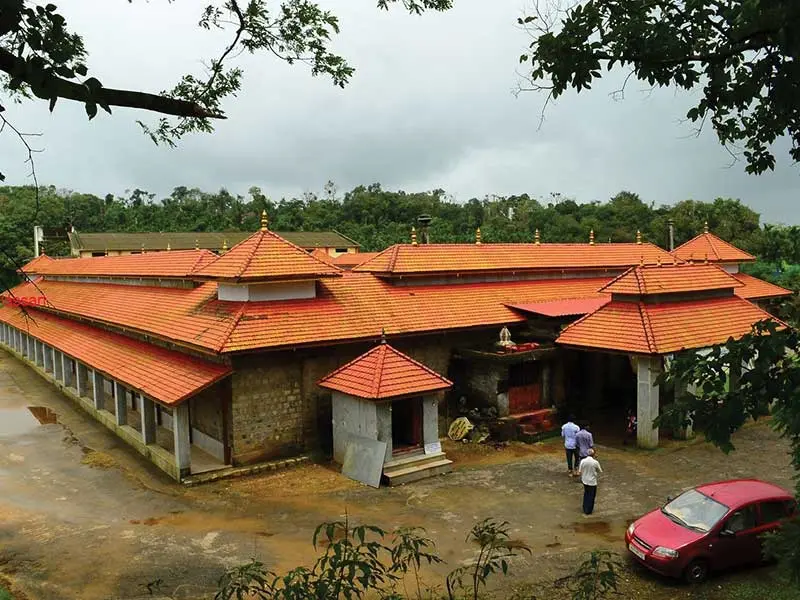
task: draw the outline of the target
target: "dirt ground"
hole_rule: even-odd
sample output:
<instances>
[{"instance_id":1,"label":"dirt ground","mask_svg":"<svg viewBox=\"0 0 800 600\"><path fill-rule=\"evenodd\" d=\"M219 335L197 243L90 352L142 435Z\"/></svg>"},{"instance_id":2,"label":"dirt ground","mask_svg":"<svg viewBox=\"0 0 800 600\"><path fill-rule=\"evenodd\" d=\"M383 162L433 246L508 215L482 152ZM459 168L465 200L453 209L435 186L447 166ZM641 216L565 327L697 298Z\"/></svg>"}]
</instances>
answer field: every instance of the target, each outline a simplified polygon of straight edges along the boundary
<instances>
[{"instance_id":1,"label":"dirt ground","mask_svg":"<svg viewBox=\"0 0 800 600\"><path fill-rule=\"evenodd\" d=\"M352 521L374 524L389 530L401 526L423 526L447 563L427 575L430 583L441 583L444 574L472 556L475 548L462 542L473 524L486 517L510 521L514 537L529 543L534 553L515 560L500 597L560 578L571 570L582 553L598 546L625 552L622 536L629 522L683 488L709 480L756 476L790 488L792 480L785 444L763 423L748 426L734 438L738 450L728 456L702 442L672 444L652 452L604 447L599 439L599 457L604 469L595 516L584 518L580 513L581 486L567 475L559 440L531 446L513 444L504 448L450 444L445 448L457 467L451 474L395 488L372 489L350 481L326 466L311 465L284 472L229 480L191 488L175 484L74 406L31 370L0 350L0 573L20 596L36 600L149 598L147 584L160 581L159 594L171 598L211 598L222 570L256 557L277 572L314 561L311 537L318 523L348 516ZM693 591L633 569L624 576L668 595L646 594L651 597L692 597ZM711 584L724 587L728 580L723 576ZM524 597L552 597L522 591Z\"/></svg>"}]
</instances>

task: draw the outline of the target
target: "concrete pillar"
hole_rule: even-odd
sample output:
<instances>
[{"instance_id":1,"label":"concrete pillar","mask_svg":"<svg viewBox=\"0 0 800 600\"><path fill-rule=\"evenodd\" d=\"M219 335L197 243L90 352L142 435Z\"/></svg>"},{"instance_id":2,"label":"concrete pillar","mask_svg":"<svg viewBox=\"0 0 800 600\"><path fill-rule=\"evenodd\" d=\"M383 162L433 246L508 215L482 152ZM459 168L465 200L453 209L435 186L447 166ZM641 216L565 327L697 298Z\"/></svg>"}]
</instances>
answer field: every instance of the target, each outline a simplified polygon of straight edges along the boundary
<instances>
[{"instance_id":1,"label":"concrete pillar","mask_svg":"<svg viewBox=\"0 0 800 600\"><path fill-rule=\"evenodd\" d=\"M115 389L115 407L116 425L121 426L127 424L127 413L126 390L122 384L116 381L113 382Z\"/></svg>"},{"instance_id":2,"label":"concrete pillar","mask_svg":"<svg viewBox=\"0 0 800 600\"><path fill-rule=\"evenodd\" d=\"M385 462L389 462L392 457L393 448L392 439L392 402L384 402L376 405L377 415L377 437L378 441L383 441L387 443L385 458Z\"/></svg>"},{"instance_id":3,"label":"concrete pillar","mask_svg":"<svg viewBox=\"0 0 800 600\"><path fill-rule=\"evenodd\" d=\"M188 401L174 407L172 412L173 420L174 449L176 464L178 470L181 478L191 473L191 458L190 435L189 412Z\"/></svg>"},{"instance_id":4,"label":"concrete pillar","mask_svg":"<svg viewBox=\"0 0 800 600\"><path fill-rule=\"evenodd\" d=\"M102 374L95 370L93 372L93 396L94 408L97 410L103 410L105 405L104 398L104 386Z\"/></svg>"},{"instance_id":5,"label":"concrete pillar","mask_svg":"<svg viewBox=\"0 0 800 600\"><path fill-rule=\"evenodd\" d=\"M435 453L441 451L441 446L439 442L438 419L438 399L434 396L427 396L422 398L422 414L423 442L426 453Z\"/></svg>"},{"instance_id":6,"label":"concrete pillar","mask_svg":"<svg viewBox=\"0 0 800 600\"><path fill-rule=\"evenodd\" d=\"M151 399L139 394L139 399L141 418L142 439L144 444L151 444L156 442L156 427L155 404Z\"/></svg>"},{"instance_id":7,"label":"concrete pillar","mask_svg":"<svg viewBox=\"0 0 800 600\"><path fill-rule=\"evenodd\" d=\"M88 373L87 366L75 360L76 370L76 389L79 397L83 397L87 395Z\"/></svg>"},{"instance_id":8,"label":"concrete pillar","mask_svg":"<svg viewBox=\"0 0 800 600\"><path fill-rule=\"evenodd\" d=\"M638 357L637 362L637 446L644 448L654 448L658 446L659 436L658 428L652 426L659 413L659 386L655 384L661 370L661 356L649 356L647 357Z\"/></svg>"}]
</instances>

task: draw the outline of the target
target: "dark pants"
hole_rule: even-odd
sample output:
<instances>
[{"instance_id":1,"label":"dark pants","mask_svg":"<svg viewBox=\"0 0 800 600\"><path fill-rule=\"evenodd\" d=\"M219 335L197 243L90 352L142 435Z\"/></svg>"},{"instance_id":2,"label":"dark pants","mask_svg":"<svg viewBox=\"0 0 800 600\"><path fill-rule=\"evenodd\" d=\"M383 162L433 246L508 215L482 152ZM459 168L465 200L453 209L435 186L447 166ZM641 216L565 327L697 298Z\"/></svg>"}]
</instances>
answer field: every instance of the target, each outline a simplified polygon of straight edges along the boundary
<instances>
[{"instance_id":1,"label":"dark pants","mask_svg":"<svg viewBox=\"0 0 800 600\"><path fill-rule=\"evenodd\" d=\"M583 509L584 514L592 514L594 507L597 490L597 485L592 486L584 484Z\"/></svg>"},{"instance_id":2,"label":"dark pants","mask_svg":"<svg viewBox=\"0 0 800 600\"><path fill-rule=\"evenodd\" d=\"M571 471L578 468L578 458L577 449L569 449L565 449L566 453L566 457L568 469Z\"/></svg>"}]
</instances>

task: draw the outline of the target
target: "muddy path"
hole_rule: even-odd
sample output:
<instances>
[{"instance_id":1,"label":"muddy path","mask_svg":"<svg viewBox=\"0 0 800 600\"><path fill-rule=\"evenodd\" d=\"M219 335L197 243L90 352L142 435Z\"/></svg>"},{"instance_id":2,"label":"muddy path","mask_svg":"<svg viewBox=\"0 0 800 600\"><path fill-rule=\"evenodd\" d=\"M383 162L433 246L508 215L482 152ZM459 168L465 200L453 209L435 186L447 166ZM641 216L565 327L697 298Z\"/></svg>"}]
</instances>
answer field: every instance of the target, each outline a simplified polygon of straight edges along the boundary
<instances>
[{"instance_id":1,"label":"muddy path","mask_svg":"<svg viewBox=\"0 0 800 600\"><path fill-rule=\"evenodd\" d=\"M256 557L278 571L314 561L311 537L318 523L345 518L390 529L403 526L424 527L447 563L427 575L432 584L475 551L463 541L472 524L488 516L510 522L513 536L529 544L534 554L517 559L511 569L521 581L562 577L582 552L595 547L622 549L620 539L629 522L680 488L717 478L757 476L790 487L792 481L785 446L764 423L748 427L735 438L739 450L728 457L703 443L675 445L651 453L600 447L599 457L606 473L600 487L596 514L586 520L580 513L581 485L567 476L558 442L535 446L513 445L497 450L490 447L452 446L446 449L458 467L448 475L396 488L371 489L349 481L327 466L308 465L293 470L188 488L175 484L74 407L36 374L0 350L0 572L32 600L95 599L149 597L148 584L165 598L211 598L222 570Z\"/></svg>"}]
</instances>

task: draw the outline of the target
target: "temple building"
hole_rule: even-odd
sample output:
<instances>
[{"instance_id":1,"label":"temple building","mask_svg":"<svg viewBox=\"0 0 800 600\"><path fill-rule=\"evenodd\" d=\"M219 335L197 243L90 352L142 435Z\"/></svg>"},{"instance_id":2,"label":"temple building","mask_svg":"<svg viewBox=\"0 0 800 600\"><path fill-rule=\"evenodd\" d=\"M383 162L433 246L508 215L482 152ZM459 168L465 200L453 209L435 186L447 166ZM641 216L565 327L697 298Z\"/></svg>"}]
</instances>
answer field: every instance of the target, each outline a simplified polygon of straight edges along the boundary
<instances>
[{"instance_id":1,"label":"temple building","mask_svg":"<svg viewBox=\"0 0 800 600\"><path fill-rule=\"evenodd\" d=\"M531 244L484 243L478 231L472 244L397 244L344 269L269 230L265 215L261 229L218 256L204 248L85 258L54 259L41 255L22 268L28 280L1 296L0 343L63 390L74 402L177 480L320 450L342 461L348 436L357 434L385 445L384 476L392 468L397 481L413 479L409 465L423 462L439 473L450 465L437 442L455 418L474 411L523 437L552 428L565 411L598 416L632 405L639 415L639 445L657 446L660 432L651 425L669 395L655 383L667 357L681 350L707 348L747 333L755 322L773 318L764 308L792 292L739 272L738 265L754 258L706 232L670 253L640 239L627 243L571 243L541 243L538 233ZM395 396L381 395L386 382L394 384Z\"/></svg>"}]
</instances>

